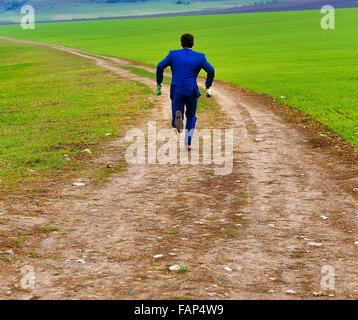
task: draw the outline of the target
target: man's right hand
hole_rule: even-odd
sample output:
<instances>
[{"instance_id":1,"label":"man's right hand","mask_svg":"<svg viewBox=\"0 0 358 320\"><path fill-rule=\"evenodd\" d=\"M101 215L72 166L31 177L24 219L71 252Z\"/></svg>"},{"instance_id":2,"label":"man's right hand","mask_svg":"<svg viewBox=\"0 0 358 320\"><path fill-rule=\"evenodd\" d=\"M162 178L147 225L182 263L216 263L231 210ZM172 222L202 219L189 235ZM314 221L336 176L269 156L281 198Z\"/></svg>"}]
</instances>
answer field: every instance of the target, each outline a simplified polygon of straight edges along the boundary
<instances>
[{"instance_id":1,"label":"man's right hand","mask_svg":"<svg viewBox=\"0 0 358 320\"><path fill-rule=\"evenodd\" d=\"M158 84L157 87L157 93L156 91L157 96L161 96L161 94L162 84Z\"/></svg>"},{"instance_id":2,"label":"man's right hand","mask_svg":"<svg viewBox=\"0 0 358 320\"><path fill-rule=\"evenodd\" d=\"M207 88L206 91L206 95L209 99L212 95L211 88Z\"/></svg>"}]
</instances>

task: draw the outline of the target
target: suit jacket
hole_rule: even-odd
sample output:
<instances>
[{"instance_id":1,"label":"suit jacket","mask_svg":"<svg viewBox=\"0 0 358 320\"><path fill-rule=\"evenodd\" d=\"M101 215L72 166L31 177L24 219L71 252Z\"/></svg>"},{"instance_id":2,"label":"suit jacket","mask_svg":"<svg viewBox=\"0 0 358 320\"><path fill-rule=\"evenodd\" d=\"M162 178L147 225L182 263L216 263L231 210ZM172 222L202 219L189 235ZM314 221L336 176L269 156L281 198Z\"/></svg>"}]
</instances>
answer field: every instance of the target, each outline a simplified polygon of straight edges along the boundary
<instances>
[{"instance_id":1,"label":"suit jacket","mask_svg":"<svg viewBox=\"0 0 358 320\"><path fill-rule=\"evenodd\" d=\"M195 95L199 97L201 95L198 88L197 79L200 70L203 69L207 72L206 88L210 88L213 82L215 74L215 68L206 60L205 54L194 51L188 48L182 48L184 49L170 51L166 58L160 62L157 66L156 76L158 84L162 83L164 70L169 66L172 68L172 81L170 91L171 99L173 96L174 92L190 96Z\"/></svg>"}]
</instances>

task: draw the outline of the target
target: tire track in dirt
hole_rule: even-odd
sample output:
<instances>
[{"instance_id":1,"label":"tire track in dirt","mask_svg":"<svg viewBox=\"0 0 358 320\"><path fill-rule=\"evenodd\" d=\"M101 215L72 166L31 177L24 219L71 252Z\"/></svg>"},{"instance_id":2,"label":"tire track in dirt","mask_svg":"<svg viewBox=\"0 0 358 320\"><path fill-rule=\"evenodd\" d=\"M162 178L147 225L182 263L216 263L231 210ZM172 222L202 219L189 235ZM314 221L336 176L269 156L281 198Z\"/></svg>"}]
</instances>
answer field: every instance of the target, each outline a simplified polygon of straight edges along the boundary
<instances>
[{"instance_id":1,"label":"tire track in dirt","mask_svg":"<svg viewBox=\"0 0 358 320\"><path fill-rule=\"evenodd\" d=\"M69 263L66 267L56 262L39 266L40 282L36 295L43 298L172 298L188 295L198 298L249 299L270 299L291 298L284 291L291 289L297 291L293 298L312 298L313 291L320 291L321 268L324 264L334 266L336 274L335 298L358 298L358 283L357 234L357 199L342 190L319 164L328 158L318 150L309 148L302 134L273 113L260 100L256 100L230 85L216 82L214 95L235 131L235 168L231 178L208 176L204 173L211 167L182 167L180 171L177 166L129 166L127 173L115 176L104 189L65 190L87 196L85 200L54 202L53 210L74 216L89 210L95 210L87 218L86 226L76 226L65 241L58 234L43 244L44 250L56 245L67 256L75 260L81 250L94 248L96 264L88 265ZM127 78L154 87L154 80L136 76L120 67L134 65L153 73L153 69L118 58L96 55L56 45L41 44L94 60L99 67L106 68ZM170 112L166 85L160 102L161 108L155 112L152 119L159 119L158 127L167 128ZM185 275L163 274L163 264L177 261L194 269ZM235 180L248 181L248 200L245 206L234 206L232 200L241 195ZM230 229L239 220L242 227L237 238L216 236ZM182 244L184 237L194 243L199 242L203 248L194 249ZM163 260L154 261L152 255L163 252ZM202 240L203 234L215 235L215 240ZM308 242L320 242L324 245L318 248L309 246ZM168 231L178 228L179 234L167 235ZM137 295L127 295L134 287ZM206 187L210 180L214 181L214 186ZM232 271L225 271L224 266L230 267ZM203 225L193 223L203 220ZM206 218L216 218L212 222ZM73 250L67 244L74 245ZM324 221L321 216L328 216Z\"/></svg>"}]
</instances>

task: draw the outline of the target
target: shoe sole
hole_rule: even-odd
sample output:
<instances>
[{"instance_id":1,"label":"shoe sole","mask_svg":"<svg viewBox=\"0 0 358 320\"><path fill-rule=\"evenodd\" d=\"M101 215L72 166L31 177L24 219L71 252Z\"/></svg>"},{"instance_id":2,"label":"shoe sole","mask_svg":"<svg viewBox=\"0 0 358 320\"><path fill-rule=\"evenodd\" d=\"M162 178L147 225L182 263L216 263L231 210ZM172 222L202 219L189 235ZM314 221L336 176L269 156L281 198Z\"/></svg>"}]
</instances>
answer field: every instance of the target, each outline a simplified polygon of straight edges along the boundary
<instances>
[{"instance_id":1,"label":"shoe sole","mask_svg":"<svg viewBox=\"0 0 358 320\"><path fill-rule=\"evenodd\" d=\"M181 111L177 110L179 111L176 111L175 118L175 126L179 133L181 133L183 129L183 122L182 115Z\"/></svg>"}]
</instances>

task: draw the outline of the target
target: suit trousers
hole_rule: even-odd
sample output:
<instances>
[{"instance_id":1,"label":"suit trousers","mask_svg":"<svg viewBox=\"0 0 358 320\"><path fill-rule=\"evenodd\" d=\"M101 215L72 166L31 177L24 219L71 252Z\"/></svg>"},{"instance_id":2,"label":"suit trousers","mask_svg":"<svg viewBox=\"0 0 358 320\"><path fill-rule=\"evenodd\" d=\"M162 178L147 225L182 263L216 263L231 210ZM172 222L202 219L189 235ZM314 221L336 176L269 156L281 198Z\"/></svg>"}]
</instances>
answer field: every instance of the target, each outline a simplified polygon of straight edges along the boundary
<instances>
[{"instance_id":1,"label":"suit trousers","mask_svg":"<svg viewBox=\"0 0 358 320\"><path fill-rule=\"evenodd\" d=\"M172 127L176 128L175 127L175 117L176 111L180 110L182 114L182 118L184 119L184 112L186 117L185 136L185 144L191 145L192 136L193 136L196 123L197 119L196 116L198 97L197 95L192 95L188 96L183 94L174 92L172 99Z\"/></svg>"}]
</instances>

